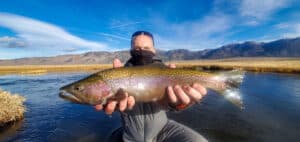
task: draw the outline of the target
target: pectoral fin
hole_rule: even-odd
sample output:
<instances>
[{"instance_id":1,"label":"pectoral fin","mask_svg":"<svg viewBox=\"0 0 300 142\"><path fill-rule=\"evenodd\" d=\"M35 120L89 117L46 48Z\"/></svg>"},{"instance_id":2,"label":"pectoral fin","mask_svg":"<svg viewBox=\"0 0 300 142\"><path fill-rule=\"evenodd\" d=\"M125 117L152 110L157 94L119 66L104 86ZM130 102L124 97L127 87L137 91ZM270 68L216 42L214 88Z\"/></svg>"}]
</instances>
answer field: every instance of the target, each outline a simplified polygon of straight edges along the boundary
<instances>
[{"instance_id":1,"label":"pectoral fin","mask_svg":"<svg viewBox=\"0 0 300 142\"><path fill-rule=\"evenodd\" d=\"M118 101L118 102L126 98L126 94L124 93L126 93L124 89L120 88L122 89L119 89L115 95L108 100Z\"/></svg>"}]
</instances>

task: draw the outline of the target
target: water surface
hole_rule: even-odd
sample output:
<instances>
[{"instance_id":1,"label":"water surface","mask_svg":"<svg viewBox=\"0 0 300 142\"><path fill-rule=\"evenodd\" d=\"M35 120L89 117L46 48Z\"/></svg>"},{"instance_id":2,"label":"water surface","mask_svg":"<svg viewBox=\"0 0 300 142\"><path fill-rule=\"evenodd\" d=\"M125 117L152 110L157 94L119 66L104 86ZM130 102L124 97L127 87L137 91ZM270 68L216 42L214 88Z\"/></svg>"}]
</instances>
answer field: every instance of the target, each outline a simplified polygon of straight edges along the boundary
<instances>
[{"instance_id":1,"label":"water surface","mask_svg":"<svg viewBox=\"0 0 300 142\"><path fill-rule=\"evenodd\" d=\"M231 104L222 97L210 91L203 101L184 111L168 113L169 117L190 127L202 134L211 141L298 141L298 137L300 133L300 75L265 73L246 73L243 84L240 89L245 105L245 109L241 110ZM41 141L105 141L110 133L121 125L120 120L120 115L116 113L109 117L102 112L97 112L90 106L73 104L63 100L58 97L58 90L61 86L82 78L91 73L78 72L72 73L54 73L37 76L32 76L10 75L0 76L0 88L11 92L23 95L27 100L25 103L27 110L24 120L17 123L11 128L5 131L1 131L0 138L5 141L26 141L30 142Z\"/></svg>"}]
</instances>

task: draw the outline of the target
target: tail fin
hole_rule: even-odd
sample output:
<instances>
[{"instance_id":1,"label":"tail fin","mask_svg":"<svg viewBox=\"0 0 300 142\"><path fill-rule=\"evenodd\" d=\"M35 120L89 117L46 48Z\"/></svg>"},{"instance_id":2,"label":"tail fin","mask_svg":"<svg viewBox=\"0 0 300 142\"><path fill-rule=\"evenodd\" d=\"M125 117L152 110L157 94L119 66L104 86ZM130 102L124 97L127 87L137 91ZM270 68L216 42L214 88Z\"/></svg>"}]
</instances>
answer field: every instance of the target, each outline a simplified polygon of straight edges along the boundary
<instances>
[{"instance_id":1,"label":"tail fin","mask_svg":"<svg viewBox=\"0 0 300 142\"><path fill-rule=\"evenodd\" d=\"M238 88L239 88L241 83L242 83L244 76L245 72L240 70L232 70L234 71L222 72L220 75L222 79L224 79L226 85L226 89L224 91L218 92L221 94L228 100L235 105L241 109L244 109L242 98Z\"/></svg>"}]
</instances>

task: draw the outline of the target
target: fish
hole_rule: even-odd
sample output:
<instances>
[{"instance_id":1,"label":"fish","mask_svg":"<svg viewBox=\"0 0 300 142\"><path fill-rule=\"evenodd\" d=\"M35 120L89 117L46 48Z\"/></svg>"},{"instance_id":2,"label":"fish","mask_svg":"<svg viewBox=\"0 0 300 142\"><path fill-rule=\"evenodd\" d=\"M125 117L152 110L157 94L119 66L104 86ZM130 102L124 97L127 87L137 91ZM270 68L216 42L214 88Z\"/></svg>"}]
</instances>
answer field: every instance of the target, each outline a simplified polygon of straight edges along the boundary
<instances>
[{"instance_id":1,"label":"fish","mask_svg":"<svg viewBox=\"0 0 300 142\"><path fill-rule=\"evenodd\" d=\"M60 90L59 96L64 99L75 103L91 105L99 105L97 104L105 105L110 100L120 100L124 98L124 93L119 93L120 91L127 92L129 95L134 97L136 102L155 102L163 99L166 94L166 90L167 86L182 85L190 85L194 83L199 83L206 88L214 91L223 96L233 104L239 108L243 108L243 103L241 95L239 93L238 89L244 78L244 72L236 70L222 73L213 73L188 69L176 68L172 69L165 66L157 65L147 65L143 66L124 67L108 69L97 72L82 79L61 87Z\"/></svg>"}]
</instances>

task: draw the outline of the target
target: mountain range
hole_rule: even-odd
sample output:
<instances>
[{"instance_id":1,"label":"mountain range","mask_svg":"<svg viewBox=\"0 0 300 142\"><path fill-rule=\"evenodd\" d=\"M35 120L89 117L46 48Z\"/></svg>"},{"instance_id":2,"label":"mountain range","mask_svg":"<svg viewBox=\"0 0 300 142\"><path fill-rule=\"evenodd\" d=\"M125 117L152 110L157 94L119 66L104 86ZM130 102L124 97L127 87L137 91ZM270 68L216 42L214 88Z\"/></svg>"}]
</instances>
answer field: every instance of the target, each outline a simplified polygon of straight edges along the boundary
<instances>
[{"instance_id":1,"label":"mountain range","mask_svg":"<svg viewBox=\"0 0 300 142\"><path fill-rule=\"evenodd\" d=\"M180 60L212 59L228 58L239 57L300 57L300 37L296 38L284 39L268 42L259 42L249 41L242 43L236 43L222 46L218 48L214 49L207 49L198 51L194 51L185 49L180 49L164 51L165 50L158 50L156 57L162 59L163 61ZM117 51L113 52L103 51L96 51L94 52L89 52L81 54L67 55L62 55L51 57L37 57L25 58L6 60L0 60L0 65L42 65L75 64L96 64L111 63L114 58L118 58L124 62L130 58L129 51Z\"/></svg>"}]
</instances>

